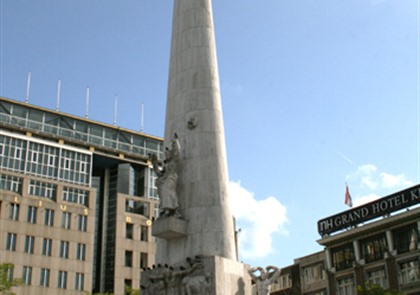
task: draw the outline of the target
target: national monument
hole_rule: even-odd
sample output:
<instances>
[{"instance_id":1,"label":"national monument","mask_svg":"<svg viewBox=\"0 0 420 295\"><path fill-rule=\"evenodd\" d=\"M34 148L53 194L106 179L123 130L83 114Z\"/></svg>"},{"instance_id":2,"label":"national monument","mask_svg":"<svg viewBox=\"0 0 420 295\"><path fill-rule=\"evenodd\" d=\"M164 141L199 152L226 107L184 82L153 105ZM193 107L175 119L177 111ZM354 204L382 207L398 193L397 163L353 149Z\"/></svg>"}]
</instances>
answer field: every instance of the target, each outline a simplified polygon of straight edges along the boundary
<instances>
[{"instance_id":1,"label":"national monument","mask_svg":"<svg viewBox=\"0 0 420 295\"><path fill-rule=\"evenodd\" d=\"M157 237L156 268L143 272L142 287L151 294L251 294L251 280L247 270L247 266L237 261L234 221L230 208L227 186L228 179L224 132L211 0L175 0L174 4L170 61L165 128L165 141L166 153L163 165L157 163L156 158L151 159L158 177L156 184L161 198L161 215L152 225L153 235Z\"/></svg>"}]
</instances>

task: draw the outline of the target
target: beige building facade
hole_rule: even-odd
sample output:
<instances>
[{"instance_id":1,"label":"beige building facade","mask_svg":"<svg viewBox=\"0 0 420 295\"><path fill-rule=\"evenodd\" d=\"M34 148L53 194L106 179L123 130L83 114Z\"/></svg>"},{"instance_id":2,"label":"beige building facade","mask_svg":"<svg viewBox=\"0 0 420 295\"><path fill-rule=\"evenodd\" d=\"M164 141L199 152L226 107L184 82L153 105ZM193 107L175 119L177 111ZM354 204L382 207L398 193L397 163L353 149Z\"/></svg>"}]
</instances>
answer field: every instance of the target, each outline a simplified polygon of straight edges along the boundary
<instances>
[{"instance_id":1,"label":"beige building facade","mask_svg":"<svg viewBox=\"0 0 420 295\"><path fill-rule=\"evenodd\" d=\"M11 263L15 266L12 276L23 280L24 285L16 289L16 294L80 294L98 292L112 292L123 295L126 288L139 289L141 268L151 267L155 259L155 243L151 233L151 223L158 211L158 201L153 172L148 161L149 154L156 154L162 159L162 139L113 126L0 97L0 263Z\"/></svg>"}]
</instances>

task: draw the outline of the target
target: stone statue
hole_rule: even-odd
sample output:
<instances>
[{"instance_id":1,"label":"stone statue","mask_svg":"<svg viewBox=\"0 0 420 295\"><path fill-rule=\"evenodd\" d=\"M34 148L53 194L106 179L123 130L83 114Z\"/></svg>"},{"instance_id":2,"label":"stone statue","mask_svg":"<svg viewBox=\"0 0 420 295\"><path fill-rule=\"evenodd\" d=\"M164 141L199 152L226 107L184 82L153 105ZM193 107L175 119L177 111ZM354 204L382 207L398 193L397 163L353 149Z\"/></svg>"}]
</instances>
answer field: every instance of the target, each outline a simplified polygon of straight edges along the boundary
<instances>
[{"instance_id":1,"label":"stone statue","mask_svg":"<svg viewBox=\"0 0 420 295\"><path fill-rule=\"evenodd\" d=\"M144 270L141 275L141 281L140 286L142 294L151 295L210 295L209 291L208 276L203 276L201 271L196 271L204 268L201 262L196 259L193 263L190 263L190 267L181 267L175 270L174 268L167 265L163 266L159 265L151 269Z\"/></svg>"},{"instance_id":2,"label":"stone statue","mask_svg":"<svg viewBox=\"0 0 420 295\"><path fill-rule=\"evenodd\" d=\"M152 162L153 169L157 176L156 184L160 201L160 216L171 216L182 217L179 213L179 205L177 193L176 191L178 178L177 170L179 162L180 146L177 134L175 133L171 144L171 148L166 147L165 152L165 159L162 167L159 167L156 154L149 157Z\"/></svg>"},{"instance_id":3,"label":"stone statue","mask_svg":"<svg viewBox=\"0 0 420 295\"><path fill-rule=\"evenodd\" d=\"M204 272L204 266L202 261L200 257L196 257L194 260L187 258L188 263L191 265L191 269L193 269L192 273L186 276L182 281L182 288L183 292L182 295L210 295L211 286L210 283L211 278L210 274Z\"/></svg>"},{"instance_id":4,"label":"stone statue","mask_svg":"<svg viewBox=\"0 0 420 295\"><path fill-rule=\"evenodd\" d=\"M169 270L159 265L157 268L155 267L142 272L140 286L142 294L149 295L166 295L166 284L164 278Z\"/></svg>"},{"instance_id":5,"label":"stone statue","mask_svg":"<svg viewBox=\"0 0 420 295\"><path fill-rule=\"evenodd\" d=\"M281 270L274 266L267 266L266 269L261 268L263 267L258 267L250 268L248 272L255 283L257 288L257 295L269 295L270 287L277 279L280 275ZM257 271L259 271L259 275L255 275Z\"/></svg>"}]
</instances>

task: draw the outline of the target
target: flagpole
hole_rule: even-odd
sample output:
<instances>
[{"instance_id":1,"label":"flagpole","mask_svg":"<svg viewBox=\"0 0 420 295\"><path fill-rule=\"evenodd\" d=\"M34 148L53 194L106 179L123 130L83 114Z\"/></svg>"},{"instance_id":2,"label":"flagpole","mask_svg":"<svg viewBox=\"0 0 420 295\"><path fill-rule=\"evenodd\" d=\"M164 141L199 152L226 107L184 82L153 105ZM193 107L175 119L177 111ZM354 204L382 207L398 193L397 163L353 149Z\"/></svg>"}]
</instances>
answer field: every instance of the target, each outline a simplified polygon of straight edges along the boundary
<instances>
[{"instance_id":1,"label":"flagpole","mask_svg":"<svg viewBox=\"0 0 420 295\"><path fill-rule=\"evenodd\" d=\"M30 86L31 80L31 71L29 71L28 74L27 84L26 95L25 102L28 103L29 101Z\"/></svg>"}]
</instances>

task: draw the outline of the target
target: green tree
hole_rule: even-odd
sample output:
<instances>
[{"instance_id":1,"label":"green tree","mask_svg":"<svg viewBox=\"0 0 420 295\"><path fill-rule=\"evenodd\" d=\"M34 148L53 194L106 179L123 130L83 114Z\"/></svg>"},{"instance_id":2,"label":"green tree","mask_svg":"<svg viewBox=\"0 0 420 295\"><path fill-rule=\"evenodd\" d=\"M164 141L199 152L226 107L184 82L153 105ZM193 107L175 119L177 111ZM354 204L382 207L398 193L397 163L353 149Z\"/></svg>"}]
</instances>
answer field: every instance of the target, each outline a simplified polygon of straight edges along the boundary
<instances>
[{"instance_id":1,"label":"green tree","mask_svg":"<svg viewBox=\"0 0 420 295\"><path fill-rule=\"evenodd\" d=\"M11 289L18 286L22 285L22 281L19 279L13 279L13 275L14 265L9 263L2 263L4 264L0 264L0 294L3 295L15 295L15 294Z\"/></svg>"},{"instance_id":2,"label":"green tree","mask_svg":"<svg viewBox=\"0 0 420 295\"><path fill-rule=\"evenodd\" d=\"M385 289L375 284L366 283L365 285L357 287L358 295L406 295L403 293L395 290L389 289Z\"/></svg>"}]
</instances>

